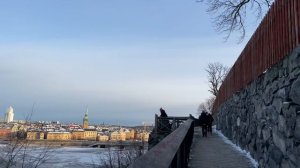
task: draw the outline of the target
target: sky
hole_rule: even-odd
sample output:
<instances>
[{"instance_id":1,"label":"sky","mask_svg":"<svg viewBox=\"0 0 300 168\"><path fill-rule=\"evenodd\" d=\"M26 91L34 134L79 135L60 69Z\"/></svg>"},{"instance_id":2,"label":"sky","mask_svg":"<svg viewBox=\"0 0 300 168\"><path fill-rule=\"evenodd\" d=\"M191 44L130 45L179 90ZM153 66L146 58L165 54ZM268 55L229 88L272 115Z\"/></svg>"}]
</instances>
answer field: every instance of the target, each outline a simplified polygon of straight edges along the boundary
<instances>
[{"instance_id":1,"label":"sky","mask_svg":"<svg viewBox=\"0 0 300 168\"><path fill-rule=\"evenodd\" d=\"M95 124L104 123L130 125L137 125L143 122L154 122L154 114L159 114L159 108L163 107L169 116L187 116L191 114L195 115L199 104L210 96L205 68L209 62L220 62L228 66L232 65L242 50L254 29L253 27L248 28L248 33L244 41L239 44L234 36L225 43L223 34L217 33L212 22L212 16L206 13L206 4L198 3L193 0L184 1L178 0L125 0L113 0L109 1L97 0L11 0L9 1L0 1L0 118L4 118L6 110L9 106L13 106L16 120L21 120L30 114L32 120L54 121L58 120L67 123L75 122L80 123L88 106L90 123Z\"/></svg>"}]
</instances>

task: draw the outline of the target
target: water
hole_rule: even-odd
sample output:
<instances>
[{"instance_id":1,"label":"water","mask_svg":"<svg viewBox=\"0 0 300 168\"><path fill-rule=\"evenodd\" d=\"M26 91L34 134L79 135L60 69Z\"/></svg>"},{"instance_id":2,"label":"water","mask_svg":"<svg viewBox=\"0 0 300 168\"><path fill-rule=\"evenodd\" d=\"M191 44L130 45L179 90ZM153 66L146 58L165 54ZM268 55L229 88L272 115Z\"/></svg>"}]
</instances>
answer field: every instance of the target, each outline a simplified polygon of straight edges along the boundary
<instances>
[{"instance_id":1,"label":"water","mask_svg":"<svg viewBox=\"0 0 300 168\"><path fill-rule=\"evenodd\" d=\"M59 148L51 149L45 151L49 151L48 156L45 160L46 162L38 166L41 168L83 168L81 167L94 168L95 166L99 167L99 166L109 162L110 157L116 164L118 158L121 158L122 162L127 163L126 158L129 156L134 158L137 154L138 150L132 149L120 150L116 148L94 148L72 147L61 147ZM27 155L26 158L41 157L45 150L45 148L39 147L31 147L26 150ZM13 167L20 167L21 162L23 154L19 152L20 154L16 160L18 163L18 165ZM3 154L3 151L0 151L0 154ZM1 163L0 166L1 168ZM32 166L27 166L30 167Z\"/></svg>"}]
</instances>

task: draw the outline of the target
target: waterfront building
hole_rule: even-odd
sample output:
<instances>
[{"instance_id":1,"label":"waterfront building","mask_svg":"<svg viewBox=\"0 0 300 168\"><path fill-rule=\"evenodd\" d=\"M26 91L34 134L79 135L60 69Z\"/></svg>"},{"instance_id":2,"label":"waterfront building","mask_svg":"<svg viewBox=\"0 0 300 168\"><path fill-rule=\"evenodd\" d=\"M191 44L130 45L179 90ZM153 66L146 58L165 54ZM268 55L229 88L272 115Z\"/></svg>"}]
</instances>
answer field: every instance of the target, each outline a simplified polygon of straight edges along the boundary
<instances>
[{"instance_id":1,"label":"waterfront building","mask_svg":"<svg viewBox=\"0 0 300 168\"><path fill-rule=\"evenodd\" d=\"M106 142L104 141L109 141L109 136L107 135L103 135L99 134L98 136L97 134L97 140L96 138L97 141Z\"/></svg>"},{"instance_id":2,"label":"waterfront building","mask_svg":"<svg viewBox=\"0 0 300 168\"><path fill-rule=\"evenodd\" d=\"M7 110L7 111L5 115L5 122L8 123L12 122L14 117L14 111L11 105Z\"/></svg>"},{"instance_id":3,"label":"waterfront building","mask_svg":"<svg viewBox=\"0 0 300 168\"><path fill-rule=\"evenodd\" d=\"M84 140L85 139L84 134L84 130L80 129L82 130L74 130L71 132L72 138L72 140Z\"/></svg>"},{"instance_id":4,"label":"waterfront building","mask_svg":"<svg viewBox=\"0 0 300 168\"><path fill-rule=\"evenodd\" d=\"M48 132L46 136L47 138L47 140L71 140L71 133L69 132Z\"/></svg>"},{"instance_id":5,"label":"waterfront building","mask_svg":"<svg viewBox=\"0 0 300 168\"><path fill-rule=\"evenodd\" d=\"M126 141L126 132L114 131L116 132L112 132L111 135L111 140L114 141Z\"/></svg>"},{"instance_id":6,"label":"waterfront building","mask_svg":"<svg viewBox=\"0 0 300 168\"><path fill-rule=\"evenodd\" d=\"M132 140L137 138L137 133L135 129L132 129L130 132L130 138L128 138Z\"/></svg>"},{"instance_id":7,"label":"waterfront building","mask_svg":"<svg viewBox=\"0 0 300 168\"><path fill-rule=\"evenodd\" d=\"M28 130L26 139L29 140L41 140L45 139L45 133L44 132L36 131L29 131Z\"/></svg>"},{"instance_id":8,"label":"waterfront building","mask_svg":"<svg viewBox=\"0 0 300 168\"><path fill-rule=\"evenodd\" d=\"M6 138L10 137L11 133L11 129L5 128L0 128L0 138Z\"/></svg>"},{"instance_id":9,"label":"waterfront building","mask_svg":"<svg viewBox=\"0 0 300 168\"><path fill-rule=\"evenodd\" d=\"M111 136L110 140L115 141L119 141L121 138L121 134L117 131L113 132L112 132L110 136Z\"/></svg>"},{"instance_id":10,"label":"waterfront building","mask_svg":"<svg viewBox=\"0 0 300 168\"><path fill-rule=\"evenodd\" d=\"M137 134L137 139L142 140L140 141L148 142L149 138L149 135L151 135L147 132L142 132Z\"/></svg>"},{"instance_id":11,"label":"waterfront building","mask_svg":"<svg viewBox=\"0 0 300 168\"><path fill-rule=\"evenodd\" d=\"M97 133L96 129L84 129L84 139L87 140L91 140L95 141L97 136Z\"/></svg>"}]
</instances>

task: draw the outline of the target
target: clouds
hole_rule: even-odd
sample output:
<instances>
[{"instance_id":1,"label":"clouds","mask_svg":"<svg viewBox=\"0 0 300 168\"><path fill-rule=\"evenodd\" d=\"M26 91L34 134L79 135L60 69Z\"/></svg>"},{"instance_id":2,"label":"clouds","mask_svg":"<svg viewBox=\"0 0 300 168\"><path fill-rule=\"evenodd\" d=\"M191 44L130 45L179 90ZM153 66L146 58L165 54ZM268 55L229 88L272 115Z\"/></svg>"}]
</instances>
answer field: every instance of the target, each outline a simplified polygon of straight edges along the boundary
<instances>
[{"instance_id":1,"label":"clouds","mask_svg":"<svg viewBox=\"0 0 300 168\"><path fill-rule=\"evenodd\" d=\"M125 2L101 1L72 1L72 3L65 1L31 1L15 3L9 2L1 2L0 11L0 110L4 111L10 105L14 106L16 113L16 118L22 119L24 115L32 110L32 104L37 103L33 120L56 120L80 122L88 103L93 122L109 121L114 122L134 122L154 120L154 114L163 105L171 115L186 115L195 113L199 102L208 97L205 68L208 63L218 61L230 66L237 57L242 48L243 44L238 45L229 42L224 44L221 37L215 34L210 25L209 19L200 3L177 1L144 1L130 0Z\"/></svg>"},{"instance_id":2,"label":"clouds","mask_svg":"<svg viewBox=\"0 0 300 168\"><path fill-rule=\"evenodd\" d=\"M1 69L2 75L0 76L2 92L2 107L15 103L19 109L30 111L30 105L36 102L37 113L32 117L38 120L55 119L80 121L87 103L91 106L90 113L99 119L93 122L110 121L117 115L122 120L127 117L133 119L146 120L154 114L158 107L164 106L177 115L186 115L196 110L199 102L208 97L205 68L207 63L219 59L225 60L227 54L237 49L229 48L225 45L220 45L217 50L212 46L213 40L208 40L198 47L194 39L165 39L157 43L150 40L143 43L119 44L108 44L104 45L100 42L63 42L59 40L57 42L31 43L27 44L21 43L10 44L0 47Z\"/></svg>"}]
</instances>

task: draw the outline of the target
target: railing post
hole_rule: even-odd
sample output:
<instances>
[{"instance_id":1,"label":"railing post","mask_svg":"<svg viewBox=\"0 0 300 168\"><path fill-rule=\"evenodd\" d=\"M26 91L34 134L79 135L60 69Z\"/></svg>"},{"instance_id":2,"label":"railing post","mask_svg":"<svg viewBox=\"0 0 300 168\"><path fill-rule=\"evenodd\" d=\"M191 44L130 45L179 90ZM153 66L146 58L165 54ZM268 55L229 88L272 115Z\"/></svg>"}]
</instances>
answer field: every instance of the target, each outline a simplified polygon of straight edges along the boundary
<instances>
[{"instance_id":1,"label":"railing post","mask_svg":"<svg viewBox=\"0 0 300 168\"><path fill-rule=\"evenodd\" d=\"M155 131L157 134L158 130L158 116L159 115L155 114Z\"/></svg>"},{"instance_id":2,"label":"railing post","mask_svg":"<svg viewBox=\"0 0 300 168\"><path fill-rule=\"evenodd\" d=\"M171 129L173 132L176 128L177 130L176 119L174 117L173 119L171 127Z\"/></svg>"}]
</instances>

